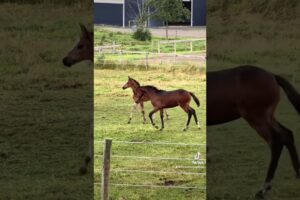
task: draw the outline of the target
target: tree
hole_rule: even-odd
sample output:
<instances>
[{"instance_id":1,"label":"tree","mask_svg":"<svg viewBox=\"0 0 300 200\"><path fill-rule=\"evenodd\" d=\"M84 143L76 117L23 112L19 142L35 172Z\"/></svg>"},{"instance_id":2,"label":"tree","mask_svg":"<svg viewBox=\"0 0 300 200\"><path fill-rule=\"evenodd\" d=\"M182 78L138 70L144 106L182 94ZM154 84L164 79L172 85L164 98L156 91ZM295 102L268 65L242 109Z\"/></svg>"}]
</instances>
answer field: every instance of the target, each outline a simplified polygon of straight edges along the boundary
<instances>
[{"instance_id":1,"label":"tree","mask_svg":"<svg viewBox=\"0 0 300 200\"><path fill-rule=\"evenodd\" d=\"M147 27L147 23L149 18L151 17L151 13L149 11L149 7L151 0L129 0L128 3L130 10L130 11L135 17L137 28L143 30Z\"/></svg>"},{"instance_id":2,"label":"tree","mask_svg":"<svg viewBox=\"0 0 300 200\"><path fill-rule=\"evenodd\" d=\"M135 19L137 28L134 33L133 36L134 39L140 40L142 41L151 40L151 34L147 26L148 21L150 18L151 14L149 11L149 4L151 0L129 0L128 3L128 7L129 5L130 12L134 18Z\"/></svg>"},{"instance_id":3,"label":"tree","mask_svg":"<svg viewBox=\"0 0 300 200\"><path fill-rule=\"evenodd\" d=\"M159 20L164 21L166 28L166 36L168 39L168 28L169 22L181 22L185 20L190 18L190 11L186 8L184 6L182 0L149 0L149 4L153 9L154 10L151 14L153 18Z\"/></svg>"}]
</instances>

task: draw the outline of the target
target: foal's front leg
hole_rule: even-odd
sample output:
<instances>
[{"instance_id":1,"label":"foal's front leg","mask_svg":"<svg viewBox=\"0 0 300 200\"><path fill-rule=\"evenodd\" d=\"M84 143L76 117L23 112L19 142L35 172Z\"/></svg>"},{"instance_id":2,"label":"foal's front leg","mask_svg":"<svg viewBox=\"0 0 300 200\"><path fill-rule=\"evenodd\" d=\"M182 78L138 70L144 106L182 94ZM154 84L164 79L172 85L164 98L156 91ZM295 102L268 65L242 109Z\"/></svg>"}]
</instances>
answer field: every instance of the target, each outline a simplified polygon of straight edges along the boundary
<instances>
[{"instance_id":1,"label":"foal's front leg","mask_svg":"<svg viewBox=\"0 0 300 200\"><path fill-rule=\"evenodd\" d=\"M161 123L162 125L160 130L162 131L164 128L164 111L162 108L160 111Z\"/></svg>"},{"instance_id":2,"label":"foal's front leg","mask_svg":"<svg viewBox=\"0 0 300 200\"><path fill-rule=\"evenodd\" d=\"M158 125L157 127L153 121L153 117L152 119L154 113L155 113L160 109L155 108L157 109L155 109L149 113L149 117L152 125L157 129L159 128Z\"/></svg>"},{"instance_id":3,"label":"foal's front leg","mask_svg":"<svg viewBox=\"0 0 300 200\"><path fill-rule=\"evenodd\" d=\"M140 102L141 111L143 116L143 123L145 124L146 123L146 119L145 115L144 106L143 102Z\"/></svg>"},{"instance_id":4,"label":"foal's front leg","mask_svg":"<svg viewBox=\"0 0 300 200\"><path fill-rule=\"evenodd\" d=\"M128 124L130 124L132 119L133 113L137 108L137 105L139 104L136 103L132 106L129 119Z\"/></svg>"},{"instance_id":5,"label":"foal's front leg","mask_svg":"<svg viewBox=\"0 0 300 200\"><path fill-rule=\"evenodd\" d=\"M166 119L169 120L169 114L168 114L166 109L164 109L164 111L166 115Z\"/></svg>"}]
</instances>

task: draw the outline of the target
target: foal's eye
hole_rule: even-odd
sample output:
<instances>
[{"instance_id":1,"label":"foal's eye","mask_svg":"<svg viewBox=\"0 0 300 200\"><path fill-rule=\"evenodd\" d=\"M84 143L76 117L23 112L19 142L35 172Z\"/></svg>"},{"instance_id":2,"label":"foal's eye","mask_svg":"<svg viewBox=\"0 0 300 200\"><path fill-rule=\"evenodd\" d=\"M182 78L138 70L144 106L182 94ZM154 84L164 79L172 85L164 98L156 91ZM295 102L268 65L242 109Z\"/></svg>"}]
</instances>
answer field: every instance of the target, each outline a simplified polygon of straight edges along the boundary
<instances>
[{"instance_id":1,"label":"foal's eye","mask_svg":"<svg viewBox=\"0 0 300 200\"><path fill-rule=\"evenodd\" d=\"M77 47L78 49L82 49L84 46L81 44L80 43Z\"/></svg>"}]
</instances>

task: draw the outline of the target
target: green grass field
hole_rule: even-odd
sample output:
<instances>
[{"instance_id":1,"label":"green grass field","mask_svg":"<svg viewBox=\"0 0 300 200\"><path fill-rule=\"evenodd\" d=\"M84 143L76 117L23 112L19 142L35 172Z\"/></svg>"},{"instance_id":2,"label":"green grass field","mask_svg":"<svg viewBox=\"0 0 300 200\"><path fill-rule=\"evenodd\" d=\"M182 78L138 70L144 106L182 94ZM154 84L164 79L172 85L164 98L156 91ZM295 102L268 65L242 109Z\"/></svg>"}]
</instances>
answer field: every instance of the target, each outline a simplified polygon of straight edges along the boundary
<instances>
[{"instance_id":1,"label":"green grass field","mask_svg":"<svg viewBox=\"0 0 300 200\"><path fill-rule=\"evenodd\" d=\"M91 172L86 176L78 176L78 170L87 151L89 125L90 119L89 113L92 102L92 67L84 63L69 69L62 65L61 60L75 43L80 34L79 22L86 24L91 18L90 12L85 8L68 6L50 5L4 4L0 4L1 19L0 36L1 40L0 55L0 125L1 129L0 140L0 200L21 200L28 199L33 200L74 199L91 199L93 191L93 177Z\"/></svg>"},{"instance_id":2,"label":"green grass field","mask_svg":"<svg viewBox=\"0 0 300 200\"><path fill-rule=\"evenodd\" d=\"M164 37L153 36L151 41L139 41L134 39L131 34L118 32L114 32L106 30L100 27L95 26L95 46L110 45L112 45L114 41L116 45L120 45L122 46L122 50L129 51L139 51L146 52L144 51L153 52L157 52L157 43L160 41L166 41L168 40ZM190 44L188 43L181 43L177 44L177 49L178 53L185 53L190 51ZM173 44L161 44L161 52L164 53L173 53L174 49L174 48ZM205 47L205 41L198 41L194 43L193 50L196 52L203 51ZM168 39L171 40L183 40L194 39L192 38L188 38L182 37L172 38L172 37Z\"/></svg>"},{"instance_id":3,"label":"green grass field","mask_svg":"<svg viewBox=\"0 0 300 200\"><path fill-rule=\"evenodd\" d=\"M287 19L280 17L275 19L276 23L271 20L274 15L269 15L264 17L258 14L250 14L244 11L241 18L241 11L247 10L242 6L249 5L244 1L245 4L236 4L228 8L221 15L217 12L211 11L208 17L210 25L207 30L208 37L208 53L210 56L208 60L208 71L218 70L232 67L243 64L253 64L280 75L284 77L294 85L298 91L300 91L299 68L299 28L299 20ZM208 189L207 194L210 200L230 199L231 200L241 200L254 199L254 195L263 184L266 174L270 158L269 148L253 129L243 120L239 120L222 125L207 128L207 141L209 149L207 175L208 173L207 185ZM269 200L292 200L299 199L300 193L300 180L296 179L287 150L285 149L281 158L279 164L273 183L273 188L265 198ZM299 151L300 143L300 130L299 121L300 117L291 105L283 93L281 100L276 112L276 118L284 125L293 131L298 149ZM212 1L208 6L208 9L212 9L214 5ZM281 5L273 1L269 1L272 9L272 4ZM288 1L276 1L283 3ZM252 5L259 5L257 2ZM279 10L284 12L284 8ZM212 26L216 24L219 26Z\"/></svg>"},{"instance_id":4,"label":"green grass field","mask_svg":"<svg viewBox=\"0 0 300 200\"><path fill-rule=\"evenodd\" d=\"M176 169L176 166L189 166L196 167L200 165L193 164L191 160L158 160L136 159L113 156L135 156L158 157L183 158L193 159L197 152L201 152L204 159L206 152L205 146L148 145L142 144L126 144L114 142L115 141L167 142L178 143L188 143L205 144L206 140L205 126L206 106L206 90L205 73L200 73L199 70L187 72L182 71L152 70L147 71L130 68L126 70L118 69L96 69L94 82L95 130L95 199L100 199L101 186L99 184L101 181L101 176L103 145L103 140L110 137L113 141L112 150L110 188L110 198L118 200L160 200L164 199L173 200L193 200L205 199L206 195L205 190L197 189L151 188L149 187L123 187L113 185L115 184L131 184L154 185L163 186L171 182L171 186L198 187L206 187L206 175L184 174L170 174L135 172L119 172L113 171L121 169L131 170L154 171L181 172L199 172L206 173L205 165L202 165L205 169ZM186 113L179 108L168 109L170 119L165 121L165 128L163 132L158 131L151 126L147 117L147 124L143 124L140 112L134 114L133 119L131 124L127 124L130 110L133 103L131 89L126 90L122 90L122 86L127 82L128 75L138 80L143 85L150 84L168 90L183 88L193 92L198 96L201 102L200 108L197 108L194 102L191 104L196 110L198 117L201 121L202 128L200 131L192 120L190 128L186 133L182 131L187 119ZM147 116L153 106L147 101L146 108ZM159 125L160 119L156 113L155 119Z\"/></svg>"}]
</instances>

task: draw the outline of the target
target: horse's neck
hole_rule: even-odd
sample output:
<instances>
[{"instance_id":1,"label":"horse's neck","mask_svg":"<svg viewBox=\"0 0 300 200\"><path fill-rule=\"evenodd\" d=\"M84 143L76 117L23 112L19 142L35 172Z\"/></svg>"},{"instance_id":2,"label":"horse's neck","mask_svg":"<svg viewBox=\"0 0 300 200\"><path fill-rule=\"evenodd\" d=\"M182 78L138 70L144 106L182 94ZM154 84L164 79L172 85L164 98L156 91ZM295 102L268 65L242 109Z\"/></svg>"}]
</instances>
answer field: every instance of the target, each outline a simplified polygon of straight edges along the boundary
<instances>
[{"instance_id":1,"label":"horse's neck","mask_svg":"<svg viewBox=\"0 0 300 200\"><path fill-rule=\"evenodd\" d=\"M138 86L132 86L131 88L134 94L135 92L135 94L138 93L140 87Z\"/></svg>"}]
</instances>

